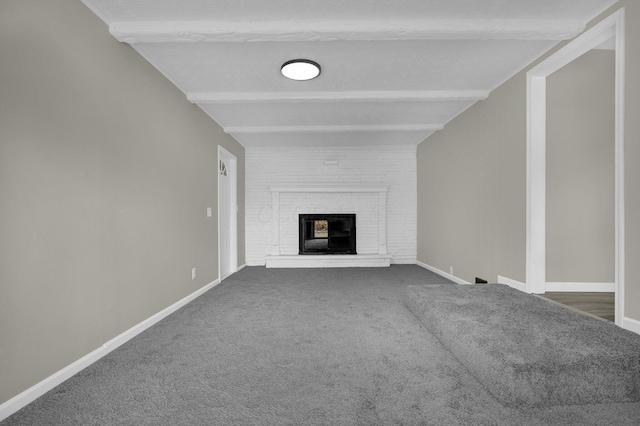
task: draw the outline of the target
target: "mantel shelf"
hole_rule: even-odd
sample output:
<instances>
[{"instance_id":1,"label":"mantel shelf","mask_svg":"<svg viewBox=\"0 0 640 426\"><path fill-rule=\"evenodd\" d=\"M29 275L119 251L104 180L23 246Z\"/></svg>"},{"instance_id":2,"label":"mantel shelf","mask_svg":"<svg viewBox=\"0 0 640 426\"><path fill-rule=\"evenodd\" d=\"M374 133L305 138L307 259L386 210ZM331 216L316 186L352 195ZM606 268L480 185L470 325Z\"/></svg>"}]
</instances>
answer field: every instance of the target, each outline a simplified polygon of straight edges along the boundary
<instances>
[{"instance_id":1,"label":"mantel shelf","mask_svg":"<svg viewBox=\"0 0 640 426\"><path fill-rule=\"evenodd\" d=\"M270 189L272 193L289 193L296 192L294 193L325 192L330 193L345 192L343 193L351 192L355 193L372 192L387 192L389 186L381 185L375 186L369 185L347 184L299 184L301 185L271 186Z\"/></svg>"}]
</instances>

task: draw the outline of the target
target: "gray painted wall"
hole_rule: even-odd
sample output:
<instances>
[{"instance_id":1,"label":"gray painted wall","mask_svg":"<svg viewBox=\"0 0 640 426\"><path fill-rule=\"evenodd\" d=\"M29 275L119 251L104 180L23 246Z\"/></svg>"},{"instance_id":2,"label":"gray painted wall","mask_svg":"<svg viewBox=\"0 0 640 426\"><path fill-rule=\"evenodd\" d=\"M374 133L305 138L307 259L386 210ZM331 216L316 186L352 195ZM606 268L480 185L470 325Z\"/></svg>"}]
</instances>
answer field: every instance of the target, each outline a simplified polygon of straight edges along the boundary
<instances>
[{"instance_id":1,"label":"gray painted wall","mask_svg":"<svg viewBox=\"0 0 640 426\"><path fill-rule=\"evenodd\" d=\"M548 282L615 282L615 52L608 50L592 50L551 75L547 78L546 211L546 276Z\"/></svg>"},{"instance_id":2,"label":"gray painted wall","mask_svg":"<svg viewBox=\"0 0 640 426\"><path fill-rule=\"evenodd\" d=\"M450 122L443 131L437 133L418 146L418 260L447 272L452 265L455 275L472 282L476 275L494 282L499 275L525 282L526 206L526 83L525 74L537 61L493 91L488 99L476 104ZM640 158L640 47L640 3L634 0L622 0L594 21L590 26L622 7L626 7L626 71L625 105L626 113L625 133L626 141L625 187L626 205L626 260L625 316L640 321L640 243L640 189L640 167L635 166ZM563 43L544 57L561 47Z\"/></svg>"},{"instance_id":3,"label":"gray painted wall","mask_svg":"<svg viewBox=\"0 0 640 426\"><path fill-rule=\"evenodd\" d=\"M526 125L525 96L525 78L522 72L492 92L487 100L477 103L447 125L444 130L435 134L418 146L418 260L448 273L452 266L454 275L472 283L476 276L495 283L499 275L524 282L525 266L526 213L525 206L525 176L526 158L524 129Z\"/></svg>"},{"instance_id":4,"label":"gray painted wall","mask_svg":"<svg viewBox=\"0 0 640 426\"><path fill-rule=\"evenodd\" d=\"M105 24L77 0L24 0L0 2L0 225L0 404L102 345L115 336L218 278L217 251L217 217L206 218L206 206L217 212L217 145L222 145L239 158L239 217L244 218L244 149L231 138L130 47L114 40ZM240 221L238 256L240 265L244 264L244 222ZM197 267L197 279L191 280L191 267Z\"/></svg>"}]
</instances>

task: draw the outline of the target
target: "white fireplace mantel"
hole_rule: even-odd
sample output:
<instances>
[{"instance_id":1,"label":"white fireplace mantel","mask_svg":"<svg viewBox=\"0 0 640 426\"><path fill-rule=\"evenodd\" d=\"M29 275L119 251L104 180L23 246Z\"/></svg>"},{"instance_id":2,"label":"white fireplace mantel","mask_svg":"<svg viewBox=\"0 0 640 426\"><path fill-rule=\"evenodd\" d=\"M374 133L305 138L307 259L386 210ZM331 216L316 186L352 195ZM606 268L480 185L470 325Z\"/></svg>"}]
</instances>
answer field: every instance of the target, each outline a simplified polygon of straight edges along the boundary
<instances>
[{"instance_id":1,"label":"white fireplace mantel","mask_svg":"<svg viewBox=\"0 0 640 426\"><path fill-rule=\"evenodd\" d=\"M272 237L271 255L267 256L266 263L267 267L307 267L313 264L322 267L349 266L361 266L357 263L362 262L362 266L389 266L391 257L387 252L387 195L388 185L365 185L349 183L350 184L319 184L275 185L270 187L272 196L271 205L272 213L271 217ZM378 193L378 221L377 254L332 256L302 256L282 255L280 245L280 197L281 193L352 193L356 194L369 193Z\"/></svg>"},{"instance_id":2,"label":"white fireplace mantel","mask_svg":"<svg viewBox=\"0 0 640 426\"><path fill-rule=\"evenodd\" d=\"M316 192L332 193L333 192L352 192L357 193L370 192L387 193L388 187L389 186L381 185L376 186L353 184L299 184L301 185L271 186L270 189L272 193L295 192L305 193Z\"/></svg>"}]
</instances>

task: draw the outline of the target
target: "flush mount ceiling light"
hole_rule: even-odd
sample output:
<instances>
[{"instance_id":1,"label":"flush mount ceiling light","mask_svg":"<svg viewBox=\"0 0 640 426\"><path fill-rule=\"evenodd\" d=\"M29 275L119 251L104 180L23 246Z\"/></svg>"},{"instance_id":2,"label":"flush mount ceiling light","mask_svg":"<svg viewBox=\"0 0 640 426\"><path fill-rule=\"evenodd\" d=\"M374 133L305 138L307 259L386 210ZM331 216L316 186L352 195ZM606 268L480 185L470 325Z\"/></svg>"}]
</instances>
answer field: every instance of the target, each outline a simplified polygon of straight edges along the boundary
<instances>
[{"instance_id":1,"label":"flush mount ceiling light","mask_svg":"<svg viewBox=\"0 0 640 426\"><path fill-rule=\"evenodd\" d=\"M313 61L305 59L294 59L296 60L291 60L284 63L281 68L281 73L286 77L293 80L302 81L314 79L320 74L321 69L319 64Z\"/></svg>"}]
</instances>

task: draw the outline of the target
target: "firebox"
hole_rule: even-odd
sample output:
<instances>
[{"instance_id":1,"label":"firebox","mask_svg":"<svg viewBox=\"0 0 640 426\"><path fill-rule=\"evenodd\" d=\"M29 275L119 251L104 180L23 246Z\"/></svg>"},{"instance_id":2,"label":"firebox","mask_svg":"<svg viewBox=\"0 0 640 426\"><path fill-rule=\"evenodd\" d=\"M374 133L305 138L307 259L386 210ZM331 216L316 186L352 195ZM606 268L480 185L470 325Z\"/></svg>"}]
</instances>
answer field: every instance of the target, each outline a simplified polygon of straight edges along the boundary
<instances>
[{"instance_id":1,"label":"firebox","mask_svg":"<svg viewBox=\"0 0 640 426\"><path fill-rule=\"evenodd\" d=\"M356 254L356 214L299 214L299 255L342 254Z\"/></svg>"}]
</instances>

